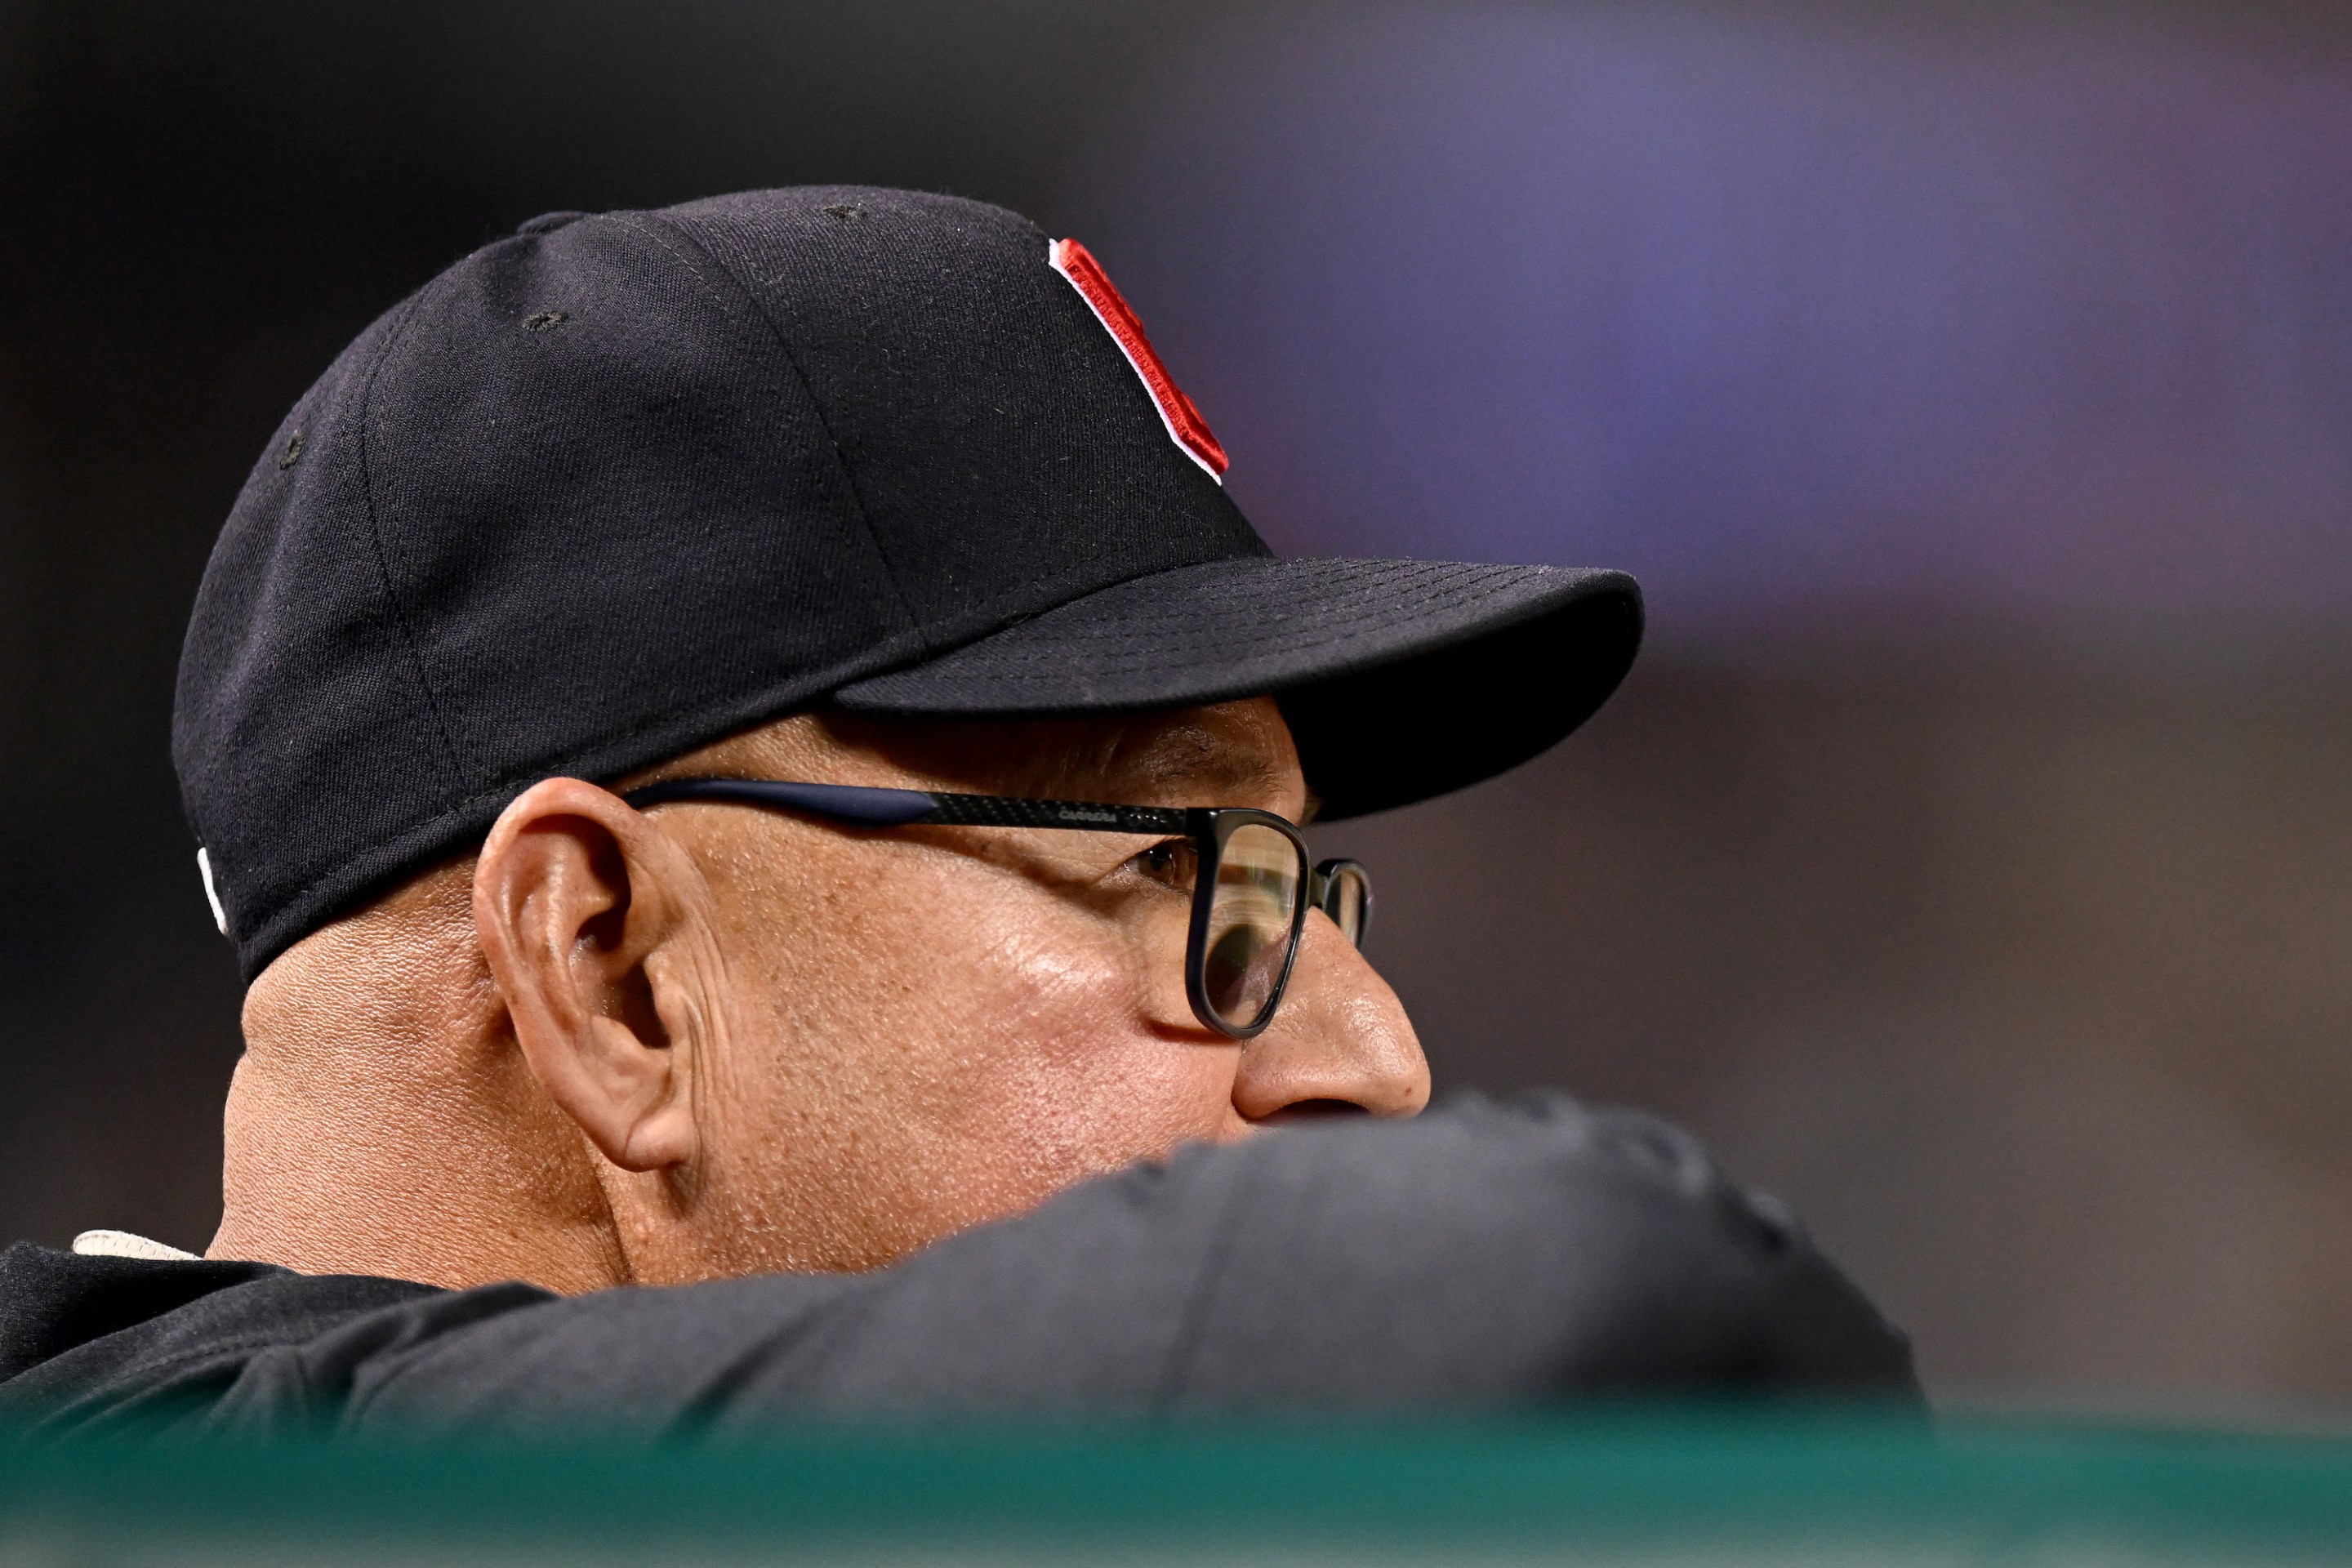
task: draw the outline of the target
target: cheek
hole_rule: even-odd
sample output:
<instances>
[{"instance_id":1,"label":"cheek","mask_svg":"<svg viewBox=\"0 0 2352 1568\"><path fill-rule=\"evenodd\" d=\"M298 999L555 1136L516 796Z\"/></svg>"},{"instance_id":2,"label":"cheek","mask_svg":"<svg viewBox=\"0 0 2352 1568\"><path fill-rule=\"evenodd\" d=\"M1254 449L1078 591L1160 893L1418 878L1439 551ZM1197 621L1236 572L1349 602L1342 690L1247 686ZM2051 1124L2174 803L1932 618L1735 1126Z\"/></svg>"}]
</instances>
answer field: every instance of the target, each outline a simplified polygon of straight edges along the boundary
<instances>
[{"instance_id":1,"label":"cheek","mask_svg":"<svg viewBox=\"0 0 2352 1568\"><path fill-rule=\"evenodd\" d=\"M837 961L827 966L828 1028L855 1036L856 1059L835 1064L878 1097L867 1109L908 1141L930 1143L961 1180L1034 1198L1070 1181L1155 1155L1187 1139L1223 1135L1230 1110L1237 1054L1224 1040L1204 1040L1182 995L1182 922L1094 909L1028 880L981 866L916 865L864 889L864 912L839 911ZM876 894L884 910L924 912L920 918L876 918Z\"/></svg>"},{"instance_id":2,"label":"cheek","mask_svg":"<svg viewBox=\"0 0 2352 1568\"><path fill-rule=\"evenodd\" d=\"M730 973L729 1043L709 1095L740 1180L758 1188L757 1205L787 1229L843 1230L818 1255L873 1263L971 1224L1027 1208L1071 1183L1160 1154L1186 1141L1231 1137L1242 1127L1233 1103L1238 1049L1198 1028L1182 996L1182 936L1086 908L1037 885L981 867L926 863L863 845L831 875L745 889Z\"/></svg>"},{"instance_id":3,"label":"cheek","mask_svg":"<svg viewBox=\"0 0 2352 1568\"><path fill-rule=\"evenodd\" d=\"M1185 1140L1224 1135L1231 1112L1237 1050L1222 1039L1205 1037L1192 1018L1182 993L1181 929L1174 940L1057 902L1022 911L1004 909L1001 924L973 926L939 969L940 1037L952 1041L961 1087L955 1119L971 1141L1000 1144L1056 1184L1159 1154Z\"/></svg>"}]
</instances>

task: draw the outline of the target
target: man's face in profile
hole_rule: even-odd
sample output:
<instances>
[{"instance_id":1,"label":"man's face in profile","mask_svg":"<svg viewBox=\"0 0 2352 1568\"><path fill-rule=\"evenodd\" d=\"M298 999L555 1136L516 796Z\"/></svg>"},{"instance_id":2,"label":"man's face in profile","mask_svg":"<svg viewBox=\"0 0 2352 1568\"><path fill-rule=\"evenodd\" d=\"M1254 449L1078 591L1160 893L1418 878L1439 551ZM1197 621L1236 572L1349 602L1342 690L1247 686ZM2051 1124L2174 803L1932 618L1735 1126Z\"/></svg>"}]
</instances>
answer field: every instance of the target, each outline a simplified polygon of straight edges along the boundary
<instances>
[{"instance_id":1,"label":"man's face in profile","mask_svg":"<svg viewBox=\"0 0 2352 1568\"><path fill-rule=\"evenodd\" d=\"M1411 1114L1428 1098L1427 1068L1395 995L1323 914L1311 912L1289 990L1266 1032L1243 1042L1204 1029L1187 1004L1182 964L1189 895L1161 841L1129 834L939 826L852 833L782 813L688 805L652 808L708 878L726 966L725 1018L702 1115L706 1177L749 1266L837 1268L877 1265L969 1224L1029 1207L1064 1185L1195 1140L1228 1141L1282 1118L1324 1113ZM1300 819L1307 798L1289 735L1273 701L1262 700L1120 720L925 724L861 722L841 716L773 726L667 769L1167 805L1249 805Z\"/></svg>"},{"instance_id":2,"label":"man's face in profile","mask_svg":"<svg viewBox=\"0 0 2352 1568\"><path fill-rule=\"evenodd\" d=\"M474 997L472 1016L436 1030L477 1042L453 1072L509 1082L499 1102L552 1102L578 1130L551 1142L587 1163L631 1252L624 1277L667 1282L779 1269L843 1270L879 1266L970 1225L1027 1209L1066 1185L1198 1141L1227 1142L1290 1119L1335 1114L1412 1115L1427 1101L1427 1064L1395 995L1324 913L1309 911L1288 987L1270 1026L1245 1041L1211 1030L1195 1016L1184 988L1189 868L1165 838L1129 833L933 826L874 831L731 805L679 802L637 810L580 780L552 780L514 803L471 868L471 920L456 902L457 866L299 946L252 988L247 1026L262 1057L322 1002L345 1017L383 1007L348 989L415 963L415 924L442 906L445 952L472 947L477 984L422 989ZM1246 805L1298 820L1309 801L1288 729L1270 699L1161 713L1030 721L873 720L835 712L785 719L675 760L645 778L722 775L1164 805Z\"/></svg>"}]
</instances>

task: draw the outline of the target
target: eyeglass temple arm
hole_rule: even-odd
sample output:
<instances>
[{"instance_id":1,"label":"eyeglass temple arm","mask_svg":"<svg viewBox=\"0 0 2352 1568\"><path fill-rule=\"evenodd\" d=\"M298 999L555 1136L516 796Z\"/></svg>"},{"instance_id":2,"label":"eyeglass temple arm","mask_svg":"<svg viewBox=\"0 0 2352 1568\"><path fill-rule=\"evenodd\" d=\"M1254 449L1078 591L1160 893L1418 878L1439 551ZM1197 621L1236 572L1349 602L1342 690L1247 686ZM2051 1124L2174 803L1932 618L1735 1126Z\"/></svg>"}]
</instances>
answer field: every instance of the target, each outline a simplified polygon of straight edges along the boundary
<instances>
[{"instance_id":1,"label":"eyeglass temple arm","mask_svg":"<svg viewBox=\"0 0 2352 1568\"><path fill-rule=\"evenodd\" d=\"M1186 810L785 781L708 778L662 781L628 793L623 799L638 807L681 800L708 800L779 807L859 826L884 827L934 824L1078 829L1180 835L1192 830Z\"/></svg>"}]
</instances>

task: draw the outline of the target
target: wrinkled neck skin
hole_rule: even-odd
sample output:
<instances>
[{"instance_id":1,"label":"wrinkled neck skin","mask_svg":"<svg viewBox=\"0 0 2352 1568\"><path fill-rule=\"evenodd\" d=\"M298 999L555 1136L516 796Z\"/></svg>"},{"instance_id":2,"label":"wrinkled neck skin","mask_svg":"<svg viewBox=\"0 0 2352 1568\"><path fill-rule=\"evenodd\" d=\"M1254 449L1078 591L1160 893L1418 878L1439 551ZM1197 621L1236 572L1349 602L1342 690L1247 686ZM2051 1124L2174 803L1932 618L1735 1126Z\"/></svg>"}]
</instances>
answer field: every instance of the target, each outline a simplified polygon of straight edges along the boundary
<instances>
[{"instance_id":1,"label":"wrinkled neck skin","mask_svg":"<svg viewBox=\"0 0 2352 1568\"><path fill-rule=\"evenodd\" d=\"M472 933L469 860L430 872L379 904L313 933L257 978L244 1009L247 1050L236 1071L225 1117L224 1218L207 1256L273 1262L307 1273L365 1273L458 1288L517 1278L572 1294L638 1278L601 1163L528 1070Z\"/></svg>"}]
</instances>

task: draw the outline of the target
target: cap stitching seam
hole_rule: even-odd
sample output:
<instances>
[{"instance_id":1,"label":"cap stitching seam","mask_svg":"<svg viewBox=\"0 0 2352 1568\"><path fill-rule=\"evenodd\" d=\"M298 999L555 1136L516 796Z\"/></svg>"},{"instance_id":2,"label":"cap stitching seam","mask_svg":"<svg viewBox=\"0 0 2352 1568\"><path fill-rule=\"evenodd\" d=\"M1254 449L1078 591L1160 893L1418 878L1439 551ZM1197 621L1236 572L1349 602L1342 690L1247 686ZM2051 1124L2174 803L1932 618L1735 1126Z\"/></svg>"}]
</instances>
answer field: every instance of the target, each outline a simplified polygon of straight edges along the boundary
<instances>
[{"instance_id":1,"label":"cap stitching seam","mask_svg":"<svg viewBox=\"0 0 2352 1568\"><path fill-rule=\"evenodd\" d=\"M453 817L461 816L481 802L498 796L515 786L514 777L464 795L444 808L410 824L394 837L404 837L421 834ZM272 919L283 914L286 910L349 869L348 863L340 863L286 894L271 912ZM544 773L542 778L571 776L556 773Z\"/></svg>"},{"instance_id":2,"label":"cap stitching seam","mask_svg":"<svg viewBox=\"0 0 2352 1568\"><path fill-rule=\"evenodd\" d=\"M395 838L425 834L451 818L463 816L483 802L519 789L524 781L580 774L563 773L562 763L522 768L467 795L426 816L416 819L400 830ZM277 900L268 918L277 919L291 907L347 871L347 864L339 863ZM627 728L598 738L597 745L606 745L630 731ZM876 678L862 675L842 683L845 685ZM760 691L738 694L739 699L758 698Z\"/></svg>"},{"instance_id":3,"label":"cap stitching seam","mask_svg":"<svg viewBox=\"0 0 2352 1568\"><path fill-rule=\"evenodd\" d=\"M1045 679L1035 673L1001 667L1045 663L1067 664L1071 652L1066 647L1059 648L1043 648L1031 652L1009 651L994 655L1003 678L1030 680ZM1460 609L1495 597L1507 590L1509 584L1498 584L1494 587L1421 607L1424 614ZM1304 650L1324 647L1352 637L1363 623L1360 619L1328 636L1307 641L1284 640L1284 648ZM1203 639L1231 646L1232 639L1228 636ZM919 674L921 667L917 668L887 679ZM1114 668L1118 668L1117 660L1107 661ZM954 671L940 679L953 679ZM1147 668L1139 663L1132 668Z\"/></svg>"},{"instance_id":4,"label":"cap stitching seam","mask_svg":"<svg viewBox=\"0 0 2352 1568\"><path fill-rule=\"evenodd\" d=\"M667 222L682 242L693 247L740 289L762 323L766 325L782 357L801 386L818 422L874 558L908 630L919 631L921 624L906 597L887 552L883 549L855 474L843 453L826 410L788 337L761 300L740 275L679 223ZM668 251L717 301L718 292L693 262L632 214L625 221Z\"/></svg>"},{"instance_id":5,"label":"cap stitching seam","mask_svg":"<svg viewBox=\"0 0 2352 1568\"><path fill-rule=\"evenodd\" d=\"M423 304L425 290L412 298L371 365L360 394L357 443L362 497L368 519L371 541L384 596L412 667L424 704L440 741L446 764L461 785L475 772L461 756L438 703L409 618L394 584L373 490L370 433L373 392L382 369Z\"/></svg>"},{"instance_id":6,"label":"cap stitching seam","mask_svg":"<svg viewBox=\"0 0 2352 1568\"><path fill-rule=\"evenodd\" d=\"M1038 575L977 602L951 620L942 618L913 630L921 642L904 660L872 675L855 678L843 685L889 678L920 668L935 660L955 655L1007 629L1002 605L1026 598L1041 588L1055 589L1070 583L1088 584L1076 598L1130 585L1157 576L1256 557L1227 557L1219 561L1197 562L1180 566L1146 569L1110 584L1095 584L1089 574L1096 561L1082 562L1055 574ZM1074 598L1030 614L1029 619L1052 614L1077 600ZM959 628L951 634L941 630L949 626Z\"/></svg>"}]
</instances>

